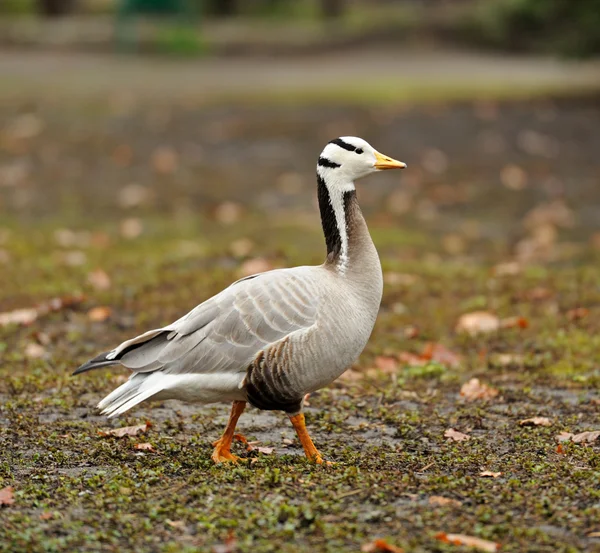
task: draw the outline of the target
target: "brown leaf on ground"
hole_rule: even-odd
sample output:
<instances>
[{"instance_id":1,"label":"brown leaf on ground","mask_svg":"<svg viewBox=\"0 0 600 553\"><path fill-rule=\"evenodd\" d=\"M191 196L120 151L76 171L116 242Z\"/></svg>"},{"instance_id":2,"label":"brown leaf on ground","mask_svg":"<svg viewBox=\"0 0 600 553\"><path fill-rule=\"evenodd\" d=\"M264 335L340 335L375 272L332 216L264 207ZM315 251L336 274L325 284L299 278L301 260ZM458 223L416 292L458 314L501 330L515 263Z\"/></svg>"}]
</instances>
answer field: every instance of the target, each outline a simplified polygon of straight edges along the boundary
<instances>
[{"instance_id":1,"label":"brown leaf on ground","mask_svg":"<svg viewBox=\"0 0 600 553\"><path fill-rule=\"evenodd\" d=\"M460 364L462 359L460 355L455 353L442 344L430 342L425 345L421 353L421 357L422 359L435 361L450 368L457 368Z\"/></svg>"},{"instance_id":2,"label":"brown leaf on ground","mask_svg":"<svg viewBox=\"0 0 600 553\"><path fill-rule=\"evenodd\" d=\"M31 342L26 345L24 352L26 357L30 359L38 359L44 357L47 353L45 348L41 345L35 342Z\"/></svg>"},{"instance_id":3,"label":"brown leaf on ground","mask_svg":"<svg viewBox=\"0 0 600 553\"><path fill-rule=\"evenodd\" d=\"M455 545L462 545L475 548L485 552L493 553L500 550L500 544L498 543L471 536L460 534L450 534L443 532L441 532L435 535L436 540Z\"/></svg>"},{"instance_id":4,"label":"brown leaf on ground","mask_svg":"<svg viewBox=\"0 0 600 553\"><path fill-rule=\"evenodd\" d=\"M173 528L182 529L186 527L185 521L180 520L176 521L173 521L169 519L166 519L165 521L167 525L168 525Z\"/></svg>"},{"instance_id":5,"label":"brown leaf on ground","mask_svg":"<svg viewBox=\"0 0 600 553\"><path fill-rule=\"evenodd\" d=\"M99 430L98 434L105 437L107 436L120 437L131 436L135 436L146 431L151 427L151 423L147 422L146 423L139 425L124 427L113 429Z\"/></svg>"},{"instance_id":6,"label":"brown leaf on ground","mask_svg":"<svg viewBox=\"0 0 600 553\"><path fill-rule=\"evenodd\" d=\"M153 445L149 443L138 443L133 447L137 450L148 451L153 453L157 452L156 451Z\"/></svg>"},{"instance_id":7,"label":"brown leaf on ground","mask_svg":"<svg viewBox=\"0 0 600 553\"><path fill-rule=\"evenodd\" d=\"M8 486L0 490L0 506L6 506L14 504L14 491L13 487Z\"/></svg>"},{"instance_id":8,"label":"brown leaf on ground","mask_svg":"<svg viewBox=\"0 0 600 553\"><path fill-rule=\"evenodd\" d=\"M237 541L232 531L230 531L229 536L225 539L224 543L220 544L213 545L211 549L212 553L235 553L238 549L237 545Z\"/></svg>"},{"instance_id":9,"label":"brown leaf on ground","mask_svg":"<svg viewBox=\"0 0 600 553\"><path fill-rule=\"evenodd\" d=\"M490 364L501 367L507 367L513 365L517 365L521 366L524 361L524 356L520 354L510 353L499 353L491 356L489 360Z\"/></svg>"},{"instance_id":10,"label":"brown leaf on ground","mask_svg":"<svg viewBox=\"0 0 600 553\"><path fill-rule=\"evenodd\" d=\"M108 274L104 270L100 269L96 269L88 274L88 281L94 289L99 291L108 290L111 285L111 280Z\"/></svg>"},{"instance_id":11,"label":"brown leaf on ground","mask_svg":"<svg viewBox=\"0 0 600 553\"><path fill-rule=\"evenodd\" d=\"M529 301L544 301L549 299L554 296L554 292L550 289L546 287L538 286L525 292L522 296L523 299Z\"/></svg>"},{"instance_id":12,"label":"brown leaf on ground","mask_svg":"<svg viewBox=\"0 0 600 553\"><path fill-rule=\"evenodd\" d=\"M40 520L49 520L53 518L53 513L48 511L41 513L40 516L39 515Z\"/></svg>"},{"instance_id":13,"label":"brown leaf on ground","mask_svg":"<svg viewBox=\"0 0 600 553\"><path fill-rule=\"evenodd\" d=\"M178 168L178 155L174 150L168 147L159 147L153 152L151 160L152 165L155 171L160 174L171 174Z\"/></svg>"},{"instance_id":14,"label":"brown leaf on ground","mask_svg":"<svg viewBox=\"0 0 600 553\"><path fill-rule=\"evenodd\" d=\"M521 167L515 165L509 164L502 169L500 173L500 180L504 186L512 190L519 191L526 187L528 179L527 174Z\"/></svg>"},{"instance_id":15,"label":"brown leaf on ground","mask_svg":"<svg viewBox=\"0 0 600 553\"><path fill-rule=\"evenodd\" d=\"M522 265L516 261L511 261L507 262L496 264L492 269L492 274L497 277L510 276L515 276L521 273L522 269Z\"/></svg>"},{"instance_id":16,"label":"brown leaf on ground","mask_svg":"<svg viewBox=\"0 0 600 553\"><path fill-rule=\"evenodd\" d=\"M426 364L427 360L418 355L411 352L402 351L397 354L398 361L403 364L409 366L421 366Z\"/></svg>"},{"instance_id":17,"label":"brown leaf on ground","mask_svg":"<svg viewBox=\"0 0 600 553\"><path fill-rule=\"evenodd\" d=\"M230 225L238 221L242 215L243 209L241 205L237 203L229 201L226 201L217 206L214 213L214 216L217 221L223 224Z\"/></svg>"},{"instance_id":18,"label":"brown leaf on ground","mask_svg":"<svg viewBox=\"0 0 600 553\"><path fill-rule=\"evenodd\" d=\"M104 306L98 306L89 310L87 314L88 319L93 322L103 322L109 319L112 315L112 311L110 307Z\"/></svg>"},{"instance_id":19,"label":"brown leaf on ground","mask_svg":"<svg viewBox=\"0 0 600 553\"><path fill-rule=\"evenodd\" d=\"M495 471L484 470L479 473L479 476L484 477L499 478L502 474L502 472L493 472Z\"/></svg>"},{"instance_id":20,"label":"brown leaf on ground","mask_svg":"<svg viewBox=\"0 0 600 553\"><path fill-rule=\"evenodd\" d=\"M499 391L481 382L478 378L473 378L461 386L460 395L468 401L481 400L488 400L498 396Z\"/></svg>"},{"instance_id":21,"label":"brown leaf on ground","mask_svg":"<svg viewBox=\"0 0 600 553\"><path fill-rule=\"evenodd\" d=\"M452 428L448 428L444 433L444 437L448 438L454 441L459 442L465 441L470 439L470 436L461 432L457 431Z\"/></svg>"},{"instance_id":22,"label":"brown leaf on ground","mask_svg":"<svg viewBox=\"0 0 600 553\"><path fill-rule=\"evenodd\" d=\"M430 496L428 501L430 505L435 506L442 506L461 507L463 502L454 499L448 498L441 496Z\"/></svg>"},{"instance_id":23,"label":"brown leaf on ground","mask_svg":"<svg viewBox=\"0 0 600 553\"><path fill-rule=\"evenodd\" d=\"M597 440L600 436L600 431L586 431L578 434L574 434L567 432L562 432L556 436L557 441L561 442L570 441L574 443L591 443Z\"/></svg>"},{"instance_id":24,"label":"brown leaf on ground","mask_svg":"<svg viewBox=\"0 0 600 553\"><path fill-rule=\"evenodd\" d=\"M524 329L529 327L529 322L526 318L518 316L510 317L500 320L500 327L504 329L505 328L520 328Z\"/></svg>"},{"instance_id":25,"label":"brown leaf on ground","mask_svg":"<svg viewBox=\"0 0 600 553\"><path fill-rule=\"evenodd\" d=\"M32 308L19 309L4 313L0 313L0 327L15 324L23 326L27 326L31 324L41 317L53 312L57 312L66 309L75 307L84 301L85 297L82 295L75 295L71 296L57 297L42 303Z\"/></svg>"},{"instance_id":26,"label":"brown leaf on ground","mask_svg":"<svg viewBox=\"0 0 600 553\"><path fill-rule=\"evenodd\" d=\"M420 333L420 331L418 327L414 325L409 325L404 328L403 333L404 337L408 339L413 339L418 337Z\"/></svg>"},{"instance_id":27,"label":"brown leaf on ground","mask_svg":"<svg viewBox=\"0 0 600 553\"><path fill-rule=\"evenodd\" d=\"M588 316L589 314L589 309L582 307L578 307L580 308L575 308L568 311L567 311L566 315L567 317L570 321L574 321L582 319Z\"/></svg>"},{"instance_id":28,"label":"brown leaf on ground","mask_svg":"<svg viewBox=\"0 0 600 553\"><path fill-rule=\"evenodd\" d=\"M380 369L383 373L391 373L395 372L398 368L398 363L395 357L387 356L379 355L381 356L376 356L374 363L376 368Z\"/></svg>"},{"instance_id":29,"label":"brown leaf on ground","mask_svg":"<svg viewBox=\"0 0 600 553\"><path fill-rule=\"evenodd\" d=\"M500 319L492 313L485 311L476 311L470 313L464 314L459 318L455 328L456 332L460 333L464 332L474 336L480 334L492 333L500 329Z\"/></svg>"},{"instance_id":30,"label":"brown leaf on ground","mask_svg":"<svg viewBox=\"0 0 600 553\"><path fill-rule=\"evenodd\" d=\"M551 420L546 417L532 417L534 418L524 419L519 421L519 425L524 426L551 426L552 424Z\"/></svg>"},{"instance_id":31,"label":"brown leaf on ground","mask_svg":"<svg viewBox=\"0 0 600 553\"><path fill-rule=\"evenodd\" d=\"M239 274L243 277L272 270L274 267L272 263L265 258L258 257L258 258L249 259L242 264L239 270Z\"/></svg>"},{"instance_id":32,"label":"brown leaf on ground","mask_svg":"<svg viewBox=\"0 0 600 553\"><path fill-rule=\"evenodd\" d=\"M119 226L119 230L122 237L128 239L133 239L138 237L143 233L144 227L142 220L134 217L130 217L122 220Z\"/></svg>"},{"instance_id":33,"label":"brown leaf on ground","mask_svg":"<svg viewBox=\"0 0 600 553\"><path fill-rule=\"evenodd\" d=\"M383 539L377 539L373 541L362 545L361 550L362 553L404 553L403 549L389 543Z\"/></svg>"},{"instance_id":34,"label":"brown leaf on ground","mask_svg":"<svg viewBox=\"0 0 600 553\"><path fill-rule=\"evenodd\" d=\"M274 448L272 447L256 447L255 450L266 455L269 455L273 453L274 452Z\"/></svg>"}]
</instances>

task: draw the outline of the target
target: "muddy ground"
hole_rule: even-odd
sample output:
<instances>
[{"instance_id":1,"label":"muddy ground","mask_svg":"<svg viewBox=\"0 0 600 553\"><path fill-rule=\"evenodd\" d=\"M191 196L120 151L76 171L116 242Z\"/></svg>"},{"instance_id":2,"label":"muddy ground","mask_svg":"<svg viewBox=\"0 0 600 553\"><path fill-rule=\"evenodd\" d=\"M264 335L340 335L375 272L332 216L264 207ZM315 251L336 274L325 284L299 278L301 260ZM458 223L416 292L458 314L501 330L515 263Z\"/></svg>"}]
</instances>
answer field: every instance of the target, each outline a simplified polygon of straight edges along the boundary
<instances>
[{"instance_id":1,"label":"muddy ground","mask_svg":"<svg viewBox=\"0 0 600 553\"><path fill-rule=\"evenodd\" d=\"M0 324L0 488L13 487L14 503L0 507L0 551L357 551L378 537L409 552L451 552L465 549L440 540L440 533L467 534L499 544L504 552L600 552L600 442L557 441L558 434L600 430L600 134L600 106L593 100L437 103L421 107L204 107L183 103L132 103L126 99L102 105L30 104L2 108L0 152L0 314L81 293L85 298L42 313L30 325ZM359 195L382 259L386 283L381 313L369 345L355 367L339 381L310 397L306 412L312 438L333 467L315 467L306 461L285 415L249 409L238 428L265 450L235 450L248 460L236 466L213 466L209 453L227 418L228 406L195 407L172 402L142 406L111 422L97 415L93 406L127 376L121 369L108 369L71 378L72 370L92 355L148 328L165 325L245 272L271 267L321 262L324 246L314 205L314 164L325 140L356 133L410 166L403 175L377 175L360 184ZM461 315L484 311L502 320L498 328L484 333L482 315L475 316L475 336L456 329ZM135 437L109 438L98 431L149 421L153 426ZM460 391L474 377L490 388L477 400ZM548 418L542 425L526 426L519 422L536 416ZM450 428L469 436L461 441L445 435ZM149 442L153 451L135 447Z\"/></svg>"}]
</instances>

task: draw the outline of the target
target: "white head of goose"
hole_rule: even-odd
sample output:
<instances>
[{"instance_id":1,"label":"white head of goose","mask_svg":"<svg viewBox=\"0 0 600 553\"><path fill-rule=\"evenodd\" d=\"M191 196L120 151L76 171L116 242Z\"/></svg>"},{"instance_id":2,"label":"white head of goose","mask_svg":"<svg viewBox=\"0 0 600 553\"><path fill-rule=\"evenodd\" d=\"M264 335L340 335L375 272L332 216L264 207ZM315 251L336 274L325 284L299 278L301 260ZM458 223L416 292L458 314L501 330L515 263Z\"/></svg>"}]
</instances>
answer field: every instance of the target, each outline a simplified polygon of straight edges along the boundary
<instances>
[{"instance_id":1,"label":"white head of goose","mask_svg":"<svg viewBox=\"0 0 600 553\"><path fill-rule=\"evenodd\" d=\"M378 170L404 168L405 164L380 154L361 138L343 136L328 143L319 158L317 167L318 197L327 250L327 259L321 266L306 266L269 271L241 279L170 325L149 331L129 340L83 364L73 374L119 363L134 372L129 379L101 401L97 407L110 417L119 415L145 400L177 399L197 403L233 402L230 418L223 435L215 442L212 457L215 462L238 461L230 449L237 422L247 402L260 409L286 411L293 425L307 457L317 463L324 463L307 431L302 410L304 396L329 384L341 375L359 356L370 337L380 305L383 284L380 262L357 201L354 181Z\"/></svg>"}]
</instances>

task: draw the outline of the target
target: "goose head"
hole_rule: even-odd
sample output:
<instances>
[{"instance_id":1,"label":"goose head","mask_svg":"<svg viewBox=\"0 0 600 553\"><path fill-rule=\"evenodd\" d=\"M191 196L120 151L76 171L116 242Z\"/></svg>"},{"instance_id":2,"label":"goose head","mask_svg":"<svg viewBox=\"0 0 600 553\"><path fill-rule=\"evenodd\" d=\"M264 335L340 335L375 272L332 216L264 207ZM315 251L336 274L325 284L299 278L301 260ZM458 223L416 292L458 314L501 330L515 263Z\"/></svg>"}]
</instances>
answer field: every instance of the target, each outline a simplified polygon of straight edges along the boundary
<instances>
[{"instance_id":1,"label":"goose head","mask_svg":"<svg viewBox=\"0 0 600 553\"><path fill-rule=\"evenodd\" d=\"M371 173L383 170L406 168L406 164L382 154L361 138L348 136L334 139L326 145L318 160L318 172L333 177L336 181L351 183Z\"/></svg>"}]
</instances>

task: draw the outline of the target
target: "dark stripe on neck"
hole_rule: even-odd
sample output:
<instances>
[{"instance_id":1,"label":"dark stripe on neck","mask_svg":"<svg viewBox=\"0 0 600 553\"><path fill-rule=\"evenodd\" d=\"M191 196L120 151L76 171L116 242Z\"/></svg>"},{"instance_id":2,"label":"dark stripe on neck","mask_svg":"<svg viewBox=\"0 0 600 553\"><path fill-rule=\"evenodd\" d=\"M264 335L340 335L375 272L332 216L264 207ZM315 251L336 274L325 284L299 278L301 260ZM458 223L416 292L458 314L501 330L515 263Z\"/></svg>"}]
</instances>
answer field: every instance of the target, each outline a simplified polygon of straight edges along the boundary
<instances>
[{"instance_id":1,"label":"dark stripe on neck","mask_svg":"<svg viewBox=\"0 0 600 553\"><path fill-rule=\"evenodd\" d=\"M331 204L329 191L323 178L317 173L318 191L318 199L321 217L322 226L327 248L327 261L333 261L340 255L342 246L341 239L334 210ZM350 208L356 195L356 191L352 190L343 192L344 218L342 223L348 227L347 222Z\"/></svg>"},{"instance_id":2,"label":"dark stripe on neck","mask_svg":"<svg viewBox=\"0 0 600 553\"><path fill-rule=\"evenodd\" d=\"M356 147L351 145L344 141L340 138L336 138L336 139L330 141L331 144L334 144L346 150L351 152L355 152L357 149Z\"/></svg>"},{"instance_id":3,"label":"dark stripe on neck","mask_svg":"<svg viewBox=\"0 0 600 553\"><path fill-rule=\"evenodd\" d=\"M318 162L318 166L330 168L337 168L341 167L341 165L323 157L319 157Z\"/></svg>"}]
</instances>

